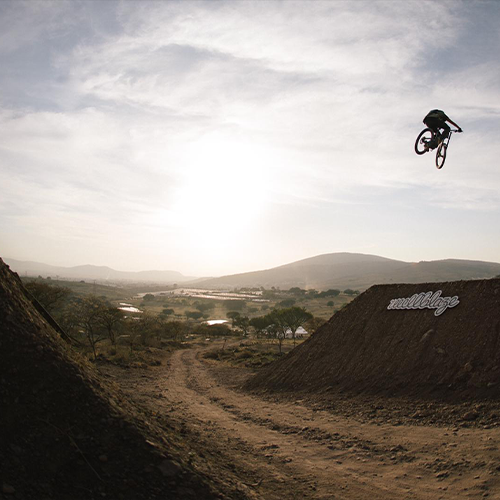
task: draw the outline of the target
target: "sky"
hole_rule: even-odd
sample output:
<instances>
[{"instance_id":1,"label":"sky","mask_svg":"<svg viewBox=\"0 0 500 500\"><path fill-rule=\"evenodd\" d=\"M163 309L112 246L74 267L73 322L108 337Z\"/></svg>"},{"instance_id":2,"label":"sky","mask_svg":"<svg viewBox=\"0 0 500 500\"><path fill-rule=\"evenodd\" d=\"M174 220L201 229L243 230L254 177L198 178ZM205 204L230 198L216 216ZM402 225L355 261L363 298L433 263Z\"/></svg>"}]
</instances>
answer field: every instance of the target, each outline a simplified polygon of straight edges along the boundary
<instances>
[{"instance_id":1,"label":"sky","mask_svg":"<svg viewBox=\"0 0 500 500\"><path fill-rule=\"evenodd\" d=\"M175 270L190 276L215 276L265 269L325 253L358 252L412 262L450 258L500 262L500 1L485 1L257 0L222 1L2 0L0 8L0 257L37 261L60 266L105 265L124 271ZM465 132L452 136L444 168L436 169L432 153L417 157L413 145L429 109L442 108Z\"/></svg>"}]
</instances>

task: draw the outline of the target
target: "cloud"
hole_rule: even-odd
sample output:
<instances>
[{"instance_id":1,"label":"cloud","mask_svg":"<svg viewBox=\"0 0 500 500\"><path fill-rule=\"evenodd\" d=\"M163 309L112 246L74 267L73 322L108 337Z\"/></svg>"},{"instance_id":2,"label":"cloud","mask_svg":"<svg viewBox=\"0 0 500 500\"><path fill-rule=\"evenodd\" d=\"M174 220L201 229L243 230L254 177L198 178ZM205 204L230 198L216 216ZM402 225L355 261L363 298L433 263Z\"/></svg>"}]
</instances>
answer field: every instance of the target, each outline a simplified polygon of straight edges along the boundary
<instances>
[{"instance_id":1,"label":"cloud","mask_svg":"<svg viewBox=\"0 0 500 500\"><path fill-rule=\"evenodd\" d=\"M324 1L242 2L2 2L0 63L7 69L0 78L3 96L0 123L3 144L0 150L0 181L9 188L0 208L3 219L32 228L49 224L56 239L57 229L80 238L116 233L128 241L126 226L147 241L173 245L185 252L193 242L188 235L199 230L201 210L205 235L224 232L224 220L215 216L240 202L256 207L240 215L241 227L258 238L257 226L277 211L276 218L293 227L298 206L304 213L304 224L322 210L356 205L375 212L385 198L400 201L401 192L420 191L421 211L430 214L435 207L456 210L494 211L499 209L498 149L494 136L499 124L499 66L496 61L500 40L493 19L499 9L485 2L478 9L465 2ZM442 106L467 132L453 139L445 168L437 173L431 155L416 157L412 145L428 109ZM291 229L280 232L285 246L294 240ZM310 234L311 241L328 239Z\"/></svg>"},{"instance_id":2,"label":"cloud","mask_svg":"<svg viewBox=\"0 0 500 500\"><path fill-rule=\"evenodd\" d=\"M0 53L10 53L26 47L31 48L41 40L52 40L65 35L76 24L73 14L77 3L65 1L52 1L36 2L19 0L14 2L0 2Z\"/></svg>"},{"instance_id":3,"label":"cloud","mask_svg":"<svg viewBox=\"0 0 500 500\"><path fill-rule=\"evenodd\" d=\"M175 185L175 180L162 169L161 157L154 157L148 162L148 156L155 145L154 138L136 148L134 133L107 114L90 108L73 114L47 113L31 113L18 116L5 112L0 118L0 131L5 141L0 153L2 158L1 181L6 190L3 202L9 204L23 204L32 208L41 227L57 218L54 213L58 211L70 222L77 212L95 215L94 225L107 220L114 223L142 210L154 210Z\"/></svg>"}]
</instances>

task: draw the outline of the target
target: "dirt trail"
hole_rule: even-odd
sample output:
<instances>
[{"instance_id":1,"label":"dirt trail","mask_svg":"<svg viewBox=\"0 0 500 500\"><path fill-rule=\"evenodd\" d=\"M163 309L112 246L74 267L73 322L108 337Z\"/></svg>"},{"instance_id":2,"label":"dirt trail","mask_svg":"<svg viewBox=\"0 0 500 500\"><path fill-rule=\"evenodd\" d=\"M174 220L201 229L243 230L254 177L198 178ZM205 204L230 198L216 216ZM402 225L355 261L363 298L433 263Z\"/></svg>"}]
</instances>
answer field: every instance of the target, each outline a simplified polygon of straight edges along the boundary
<instances>
[{"instance_id":1,"label":"dirt trail","mask_svg":"<svg viewBox=\"0 0 500 500\"><path fill-rule=\"evenodd\" d=\"M231 389L216 376L218 366L202 359L201 354L205 347L174 352L167 365L152 373L139 375L127 372L134 380L122 379L123 388L138 401L160 415L167 415L185 426L186 439L191 440L194 446L193 463L206 472L239 478L242 497L269 499L309 498L314 499L403 499L500 498L500 455L499 451L500 429L452 428L366 423L306 407L299 401L289 403L269 401Z\"/></svg>"}]
</instances>

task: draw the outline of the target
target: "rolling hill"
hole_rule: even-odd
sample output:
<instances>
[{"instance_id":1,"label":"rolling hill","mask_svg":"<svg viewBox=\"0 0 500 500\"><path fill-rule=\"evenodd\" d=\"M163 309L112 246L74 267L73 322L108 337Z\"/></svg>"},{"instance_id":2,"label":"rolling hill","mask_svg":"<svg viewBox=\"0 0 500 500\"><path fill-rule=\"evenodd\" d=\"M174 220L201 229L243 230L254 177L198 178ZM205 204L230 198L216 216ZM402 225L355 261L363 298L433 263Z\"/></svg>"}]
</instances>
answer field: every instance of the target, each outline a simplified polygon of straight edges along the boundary
<instances>
[{"instance_id":1,"label":"rolling hill","mask_svg":"<svg viewBox=\"0 0 500 500\"><path fill-rule=\"evenodd\" d=\"M332 253L305 259L271 269L213 278L198 282L197 286L206 288L277 287L284 289L292 287L310 288L325 290L330 288L363 290L375 284L434 282L489 278L500 275L500 263L452 259L432 261L423 261L415 263L394 260L378 256L353 253Z\"/></svg>"},{"instance_id":2,"label":"rolling hill","mask_svg":"<svg viewBox=\"0 0 500 500\"><path fill-rule=\"evenodd\" d=\"M14 260L16 259L5 258L4 262L10 266L12 270L16 272L20 275L50 277L55 278L95 280L99 282L150 282L170 284L192 281L194 277L187 277L176 271L147 271L133 272L119 271L106 266L83 265L72 267L68 267L54 266L37 262Z\"/></svg>"},{"instance_id":3,"label":"rolling hill","mask_svg":"<svg viewBox=\"0 0 500 500\"><path fill-rule=\"evenodd\" d=\"M34 262L19 261L12 259L3 259L19 275L66 278L76 280L94 280L103 283L133 282L137 283L178 284L200 288L229 289L247 287L277 287L283 289L294 287L322 290L331 288L364 290L375 284L408 283L450 281L491 278L500 275L500 263L454 259L431 261L423 261L415 263L396 260L374 255L351 253L331 253L305 259L270 269L205 279L187 277L176 271L152 271L130 272L118 271L109 267L88 265L72 267L60 267Z\"/></svg>"}]
</instances>

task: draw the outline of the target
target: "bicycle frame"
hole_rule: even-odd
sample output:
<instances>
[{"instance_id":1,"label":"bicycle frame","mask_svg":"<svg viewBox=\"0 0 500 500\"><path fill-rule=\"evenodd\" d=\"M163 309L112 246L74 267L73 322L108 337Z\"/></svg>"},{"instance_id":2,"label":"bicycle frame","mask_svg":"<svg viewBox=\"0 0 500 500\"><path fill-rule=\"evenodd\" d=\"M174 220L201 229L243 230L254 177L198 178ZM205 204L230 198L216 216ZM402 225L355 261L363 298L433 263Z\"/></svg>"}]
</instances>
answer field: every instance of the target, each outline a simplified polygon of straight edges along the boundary
<instances>
[{"instance_id":1,"label":"bicycle frame","mask_svg":"<svg viewBox=\"0 0 500 500\"><path fill-rule=\"evenodd\" d=\"M458 132L458 129L450 129L449 133L446 136L438 147L436 153L436 158L435 162L438 169L442 168L446 159L447 150L451 137L452 133Z\"/></svg>"},{"instance_id":2,"label":"bicycle frame","mask_svg":"<svg viewBox=\"0 0 500 500\"><path fill-rule=\"evenodd\" d=\"M447 135L443 140L443 145L445 142L446 146L448 145L451 138L452 133L457 131L458 130L454 130L450 129L449 133Z\"/></svg>"},{"instance_id":3,"label":"bicycle frame","mask_svg":"<svg viewBox=\"0 0 500 500\"><path fill-rule=\"evenodd\" d=\"M438 129L437 133L428 127L423 129L417 137L415 144L415 151L419 156L437 148L436 153L436 158L435 162L438 169L442 168L445 162L447 149L451 138L452 133L461 131L458 129L450 129L448 134L443 139Z\"/></svg>"},{"instance_id":4,"label":"bicycle frame","mask_svg":"<svg viewBox=\"0 0 500 500\"><path fill-rule=\"evenodd\" d=\"M458 132L458 129L450 129L450 130L446 137L443 139L442 143L448 145L451 138L452 133L457 132ZM439 131L437 132L432 131L433 133L431 141L436 141L436 139L439 140L439 138L441 135ZM434 146L436 147L431 148L429 149L434 149L439 146Z\"/></svg>"}]
</instances>

